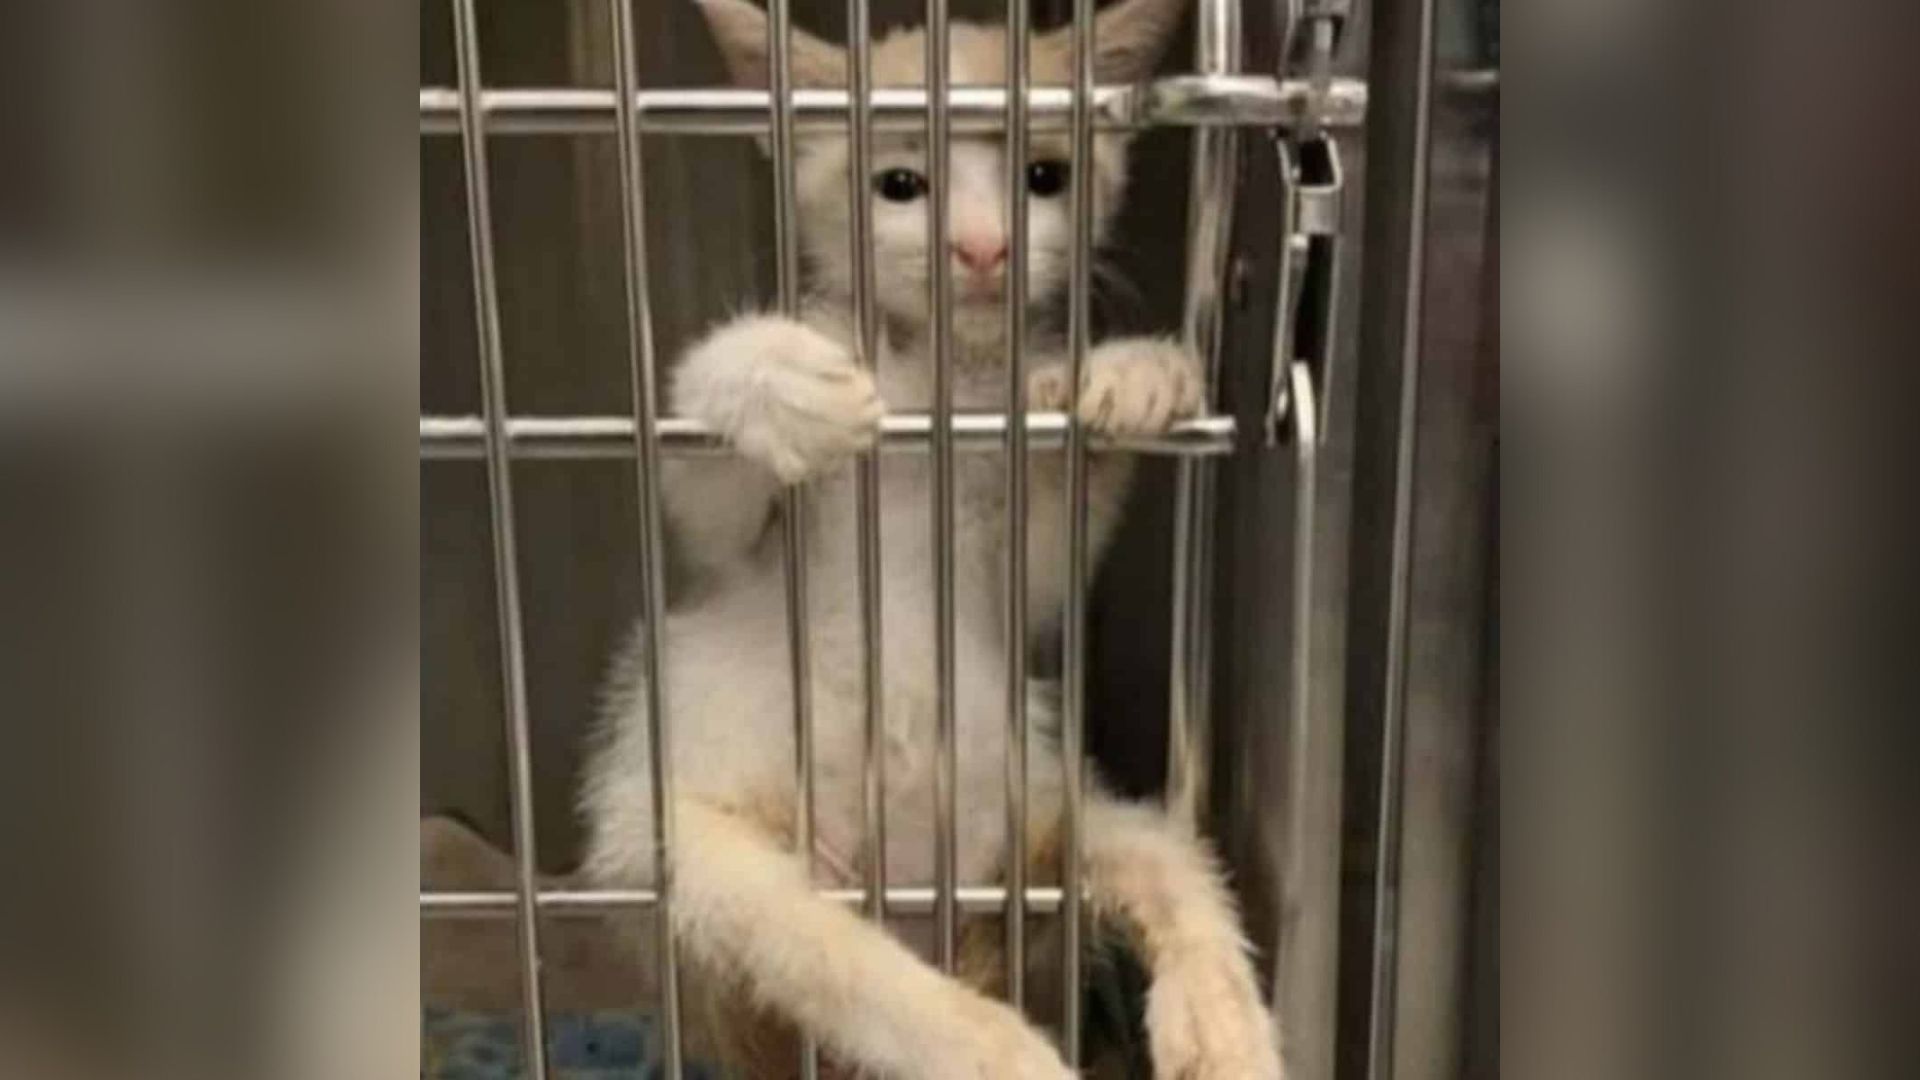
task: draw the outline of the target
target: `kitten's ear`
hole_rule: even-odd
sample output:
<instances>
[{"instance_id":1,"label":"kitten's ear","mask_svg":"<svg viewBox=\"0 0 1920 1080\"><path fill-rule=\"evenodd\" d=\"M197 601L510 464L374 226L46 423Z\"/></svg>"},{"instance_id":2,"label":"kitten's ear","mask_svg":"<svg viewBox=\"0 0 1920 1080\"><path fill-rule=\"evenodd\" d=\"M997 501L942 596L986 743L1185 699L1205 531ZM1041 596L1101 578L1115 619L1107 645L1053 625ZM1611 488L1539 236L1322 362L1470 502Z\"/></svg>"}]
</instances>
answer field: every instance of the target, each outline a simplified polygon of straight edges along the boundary
<instances>
[{"instance_id":1,"label":"kitten's ear","mask_svg":"<svg viewBox=\"0 0 1920 1080\"><path fill-rule=\"evenodd\" d=\"M695 0L712 31L733 83L743 88L764 89L768 87L768 20L765 11L744 0ZM795 87L831 88L844 85L846 64L843 50L795 28L792 33L792 76Z\"/></svg>"},{"instance_id":2,"label":"kitten's ear","mask_svg":"<svg viewBox=\"0 0 1920 1080\"><path fill-rule=\"evenodd\" d=\"M1095 78L1101 84L1124 84L1144 80L1152 73L1189 6L1189 0L1118 0L1095 17ZM1034 42L1037 47L1057 52L1060 63L1064 65L1072 52L1072 28L1070 24L1044 34Z\"/></svg>"}]
</instances>

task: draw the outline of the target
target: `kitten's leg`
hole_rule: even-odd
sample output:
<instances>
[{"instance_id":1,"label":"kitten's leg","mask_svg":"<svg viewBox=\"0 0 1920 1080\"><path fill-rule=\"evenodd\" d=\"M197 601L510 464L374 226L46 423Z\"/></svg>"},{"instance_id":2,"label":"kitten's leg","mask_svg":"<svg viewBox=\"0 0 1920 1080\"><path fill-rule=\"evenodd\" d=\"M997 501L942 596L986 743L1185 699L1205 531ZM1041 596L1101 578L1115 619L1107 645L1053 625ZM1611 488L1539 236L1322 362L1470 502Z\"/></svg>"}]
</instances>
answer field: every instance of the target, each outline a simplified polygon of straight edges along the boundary
<instances>
[{"instance_id":1,"label":"kitten's leg","mask_svg":"<svg viewBox=\"0 0 1920 1080\"><path fill-rule=\"evenodd\" d=\"M1235 910L1203 841L1155 809L1121 803L1095 789L1088 798L1084 853L1089 897L1097 912L1114 916L1131 932L1152 977L1146 1018L1156 1075L1163 1080L1279 1080L1281 1072L1276 1029L1257 988ZM1204 380L1198 359L1177 344L1163 339L1133 338L1106 343L1089 353L1080 396L1079 416L1094 431L1115 435L1148 435L1165 431L1173 422L1198 414L1204 403ZM1089 463L1090 532L1097 553L1117 522L1131 475L1128 455L1094 455ZM1068 383L1064 366L1039 367L1028 390L1036 408L1064 408Z\"/></svg>"},{"instance_id":2,"label":"kitten's leg","mask_svg":"<svg viewBox=\"0 0 1920 1080\"><path fill-rule=\"evenodd\" d=\"M662 494L664 510L680 542L679 549L693 565L711 570L736 564L753 549L773 518L775 498L782 489L776 477L757 464L732 456L669 457L662 462Z\"/></svg>"},{"instance_id":3,"label":"kitten's leg","mask_svg":"<svg viewBox=\"0 0 1920 1080\"><path fill-rule=\"evenodd\" d=\"M807 480L874 442L883 409L873 381L841 343L803 323L780 317L756 315L738 318L710 333L687 353L673 376L670 400L672 413L700 420L721 433L740 456L673 458L665 464L664 502L691 559L703 565L724 566L744 556L764 533L782 485Z\"/></svg>"},{"instance_id":4,"label":"kitten's leg","mask_svg":"<svg viewBox=\"0 0 1920 1080\"><path fill-rule=\"evenodd\" d=\"M1048 1042L1015 1013L929 968L883 929L814 894L793 854L748 820L696 800L679 803L674 928L690 955L709 969L736 974L758 1002L787 1017L847 1064L901 1080L1068 1080L1072 1077Z\"/></svg>"},{"instance_id":5,"label":"kitten's leg","mask_svg":"<svg viewBox=\"0 0 1920 1080\"><path fill-rule=\"evenodd\" d=\"M1278 1080L1282 1076L1277 1027L1262 1002L1234 907L1205 843L1156 808L1124 803L1096 790L1090 792L1085 821L1084 853L1089 901L1097 911L1114 916L1130 934L1152 976L1145 1019L1157 1077L1167 1080Z\"/></svg>"}]
</instances>

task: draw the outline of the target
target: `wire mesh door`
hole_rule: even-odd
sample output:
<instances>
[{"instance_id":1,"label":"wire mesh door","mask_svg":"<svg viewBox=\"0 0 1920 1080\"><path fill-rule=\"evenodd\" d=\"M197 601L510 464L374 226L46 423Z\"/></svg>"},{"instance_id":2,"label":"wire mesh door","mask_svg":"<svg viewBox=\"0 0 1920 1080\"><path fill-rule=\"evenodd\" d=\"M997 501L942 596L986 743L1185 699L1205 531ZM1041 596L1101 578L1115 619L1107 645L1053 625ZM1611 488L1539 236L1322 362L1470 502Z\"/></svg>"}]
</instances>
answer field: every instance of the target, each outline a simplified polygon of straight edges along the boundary
<instances>
[{"instance_id":1,"label":"wire mesh door","mask_svg":"<svg viewBox=\"0 0 1920 1080\"><path fill-rule=\"evenodd\" d=\"M1165 796L1172 812L1203 824L1215 819L1223 770L1211 721L1221 455L1275 455L1291 468L1289 693L1268 706L1290 776L1255 778L1285 792L1279 883L1251 930L1268 951L1295 1076L1329 1075L1331 947L1335 903L1339 730L1311 707L1315 484L1338 348L1343 135L1362 121L1365 86L1334 74L1333 59L1349 9L1337 0L1296 0L1272 6L1198 0L1191 64L1140 86L1096 85L1089 46L1094 0L1070 4L1075 46L1071 86L1034 86L1024 48L1009 50L1007 88L952 86L946 48L953 14L944 0L926 2L927 86L873 92L869 0L846 0L849 90L796 89L790 64L792 4L772 0L767 91L657 86L648 78L662 16L652 5L613 0L587 20L604 77L525 85L490 83L481 46L483 24L512 6L452 0L446 22L453 62L449 80L421 88L421 135L451 152L462 189L476 385L420 418L422 460L483 463L507 814L513 841L512 888L424 892L424 916L510 918L517 931L517 982L528 1076L548 1075L542 933L548 916L614 911L653 919L664 1062L671 1076L683 1071L674 941L666 926L674 888L612 892L543 883L541 850L558 814L540 798L543 742L531 702L527 609L540 600L525 580L548 559L522 551L532 471L613 467L637 514L631 605L651 627L663 625L670 585L658 483L665 456L726 452L718 433L661 411L662 323L686 317L657 308L684 287L685 270L663 276L650 243L662 232L655 147L666 137L742 147L763 138L771 151L774 306L792 314L800 304L793 141L814 130L847 137L855 183L864 183L874 130L926 131L932 154L930 251L946 251L944 155L955 131L996 133L1021 164L1033 131L1066 132L1074 151L1067 336L1074 394L1093 328L1090 150L1097 131L1188 131L1180 338L1234 394L1162 436L1132 440L1092 439L1071 399L1062 411L1009 416L955 411L950 378L951 311L945 259L929 260L935 389L929 412L886 417L879 449L857 461L870 761L879 759L882 639L873 501L880 452L927 455L933 479L940 797L933 887L890 885L876 859L859 887L829 893L874 915L924 913L932 919L939 960L950 967L963 914L1005 913L1007 969L1020 973L1030 917L1057 917L1065 938L1061 1032L1070 1062L1080 1057L1083 911L1079 874L1045 888L1024 881L1023 829L1012 826L1008 881L960 881L954 866L953 518L955 458L981 448L1006 455L1008 506L1024 506L1028 455L1065 454L1071 502L1066 610L1059 649L1065 777L1064 865L1076 866L1089 721L1089 582L1084 492L1087 454L1130 453L1167 459L1171 513L1167 548ZM495 248L509 221L495 218L501 164L523 168L516 143L545 137L575 140L616 208L618 242L599 249L620 286L582 301L615 323L626 412L567 409L567 394L520 393L543 348L517 346L501 315L511 279L527 281ZM783 518L797 743L798 845L813 846L804 504L791 494ZM1272 297L1262 324L1267 348L1227 352L1228 305L1251 264L1235 247L1250 221L1270 230ZM855 272L851 313L864 359L878 355L871 256ZM1008 287L1009 400L1021 399L1024 288ZM1026 273L1023 175L1008 170L1012 281ZM672 852L669 755L653 753L656 845ZM1034 644L1015 618L1008 637L1009 686L1022 688ZM654 747L664 746L674 717L661 709L659 657L647 650ZM1009 544L1008 610L1024 606L1024 543ZM992 8L1024 43L1036 4L1015 0ZM1017 689L1005 701L1010 747L1025 747L1025 693ZM879 830L883 779L869 768L864 795L870 827ZM872 222L855 210L850 249L870 253ZM562 401L550 411L520 405L522 397ZM1025 820L1024 802L1010 794L1009 821ZM736 174L755 175L741 149ZM1018 754L1006 766L1025 780Z\"/></svg>"}]
</instances>

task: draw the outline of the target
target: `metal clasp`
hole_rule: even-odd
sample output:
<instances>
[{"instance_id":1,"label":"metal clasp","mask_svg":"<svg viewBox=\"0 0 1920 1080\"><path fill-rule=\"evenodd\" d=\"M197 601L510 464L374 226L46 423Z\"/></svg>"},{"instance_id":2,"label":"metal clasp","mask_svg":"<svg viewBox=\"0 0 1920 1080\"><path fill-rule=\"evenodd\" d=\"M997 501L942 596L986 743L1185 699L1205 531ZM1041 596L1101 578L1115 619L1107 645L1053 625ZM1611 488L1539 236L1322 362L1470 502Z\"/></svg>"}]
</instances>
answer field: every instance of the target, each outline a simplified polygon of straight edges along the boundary
<instances>
[{"instance_id":1,"label":"metal clasp","mask_svg":"<svg viewBox=\"0 0 1920 1080\"><path fill-rule=\"evenodd\" d=\"M1320 133L1296 140L1276 136L1274 144L1282 188L1282 226L1270 398L1267 432L1270 445L1282 441L1296 397L1292 390L1293 365L1300 361L1317 389L1308 408L1318 408L1317 423L1301 430L1317 430L1324 437L1335 346L1340 270L1340 235L1344 206L1344 175L1336 140L1330 134Z\"/></svg>"},{"instance_id":2,"label":"metal clasp","mask_svg":"<svg viewBox=\"0 0 1920 1080\"><path fill-rule=\"evenodd\" d=\"M1285 26L1280 54L1280 64L1283 70L1298 60L1304 60L1308 76L1323 78L1330 74L1331 60L1352 13L1353 0L1284 0Z\"/></svg>"}]
</instances>

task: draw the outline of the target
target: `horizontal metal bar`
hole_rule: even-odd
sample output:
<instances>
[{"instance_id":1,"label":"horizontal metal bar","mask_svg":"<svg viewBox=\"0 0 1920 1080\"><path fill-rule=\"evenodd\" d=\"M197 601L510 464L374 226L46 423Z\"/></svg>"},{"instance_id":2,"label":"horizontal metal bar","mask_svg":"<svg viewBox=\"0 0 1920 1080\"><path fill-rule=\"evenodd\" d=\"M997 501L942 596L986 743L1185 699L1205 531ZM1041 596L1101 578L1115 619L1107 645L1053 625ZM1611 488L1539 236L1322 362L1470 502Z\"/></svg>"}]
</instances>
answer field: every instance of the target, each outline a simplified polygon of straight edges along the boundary
<instances>
[{"instance_id":1,"label":"horizontal metal bar","mask_svg":"<svg viewBox=\"0 0 1920 1080\"><path fill-rule=\"evenodd\" d=\"M1499 68L1480 68L1443 71L1436 74L1436 82L1442 91L1464 95L1483 95L1496 94L1500 91L1501 75Z\"/></svg>"},{"instance_id":2,"label":"horizontal metal bar","mask_svg":"<svg viewBox=\"0 0 1920 1080\"><path fill-rule=\"evenodd\" d=\"M1100 129L1235 126L1349 128L1364 120L1368 87L1362 80L1334 79L1323 91L1307 81L1255 75L1191 75L1166 78L1140 86L1097 87L1093 102L1094 125ZM612 133L618 95L609 88L503 88L486 90L480 97L487 133L504 135ZM753 89L647 89L634 94L639 131L649 134L704 135L768 135L771 95ZM962 133L999 132L1005 127L1007 92L1001 87L956 86L949 95L953 131ZM797 130L845 132L851 96L843 90L801 89L793 94ZM876 130L924 132L927 95L922 89L877 89L871 99ZM420 130L429 135L458 135L458 92L445 86L419 90ZM1039 87L1029 96L1034 131L1066 131L1070 120L1072 94L1066 87Z\"/></svg>"},{"instance_id":3,"label":"horizontal metal bar","mask_svg":"<svg viewBox=\"0 0 1920 1080\"><path fill-rule=\"evenodd\" d=\"M633 422L628 416L511 417L505 421L511 453L516 458L549 459L624 459L634 457ZM1182 422L1160 436L1116 438L1090 437L1090 449L1180 456L1204 456L1230 453L1235 442L1235 420L1220 414ZM419 421L421 456L426 459L479 459L483 454L484 422L477 416L424 416ZM721 436L696 420L662 416L657 425L661 448L669 454L716 453L728 450ZM954 446L962 450L1004 450L1007 421L1002 414L971 413L954 416ZM881 445L884 450L924 448L931 442L932 420L925 414L889 415L882 420ZM1066 416L1060 412L1034 412L1026 416L1030 447L1057 448L1065 446Z\"/></svg>"},{"instance_id":4,"label":"horizontal metal bar","mask_svg":"<svg viewBox=\"0 0 1920 1080\"><path fill-rule=\"evenodd\" d=\"M537 907L544 913L581 917L609 912L650 908L658 898L654 890L541 890L537 897ZM422 892L419 898L423 918L507 918L515 912L516 893L503 891ZM960 910L968 914L1003 915L1008 891L1000 886L959 887L955 893ZM904 886L886 888L888 915L928 915L934 911L935 889ZM1057 887L1030 887L1024 891L1029 912L1048 914L1058 911L1063 891ZM822 889L817 895L853 908L865 905L867 897L866 889Z\"/></svg>"}]
</instances>

